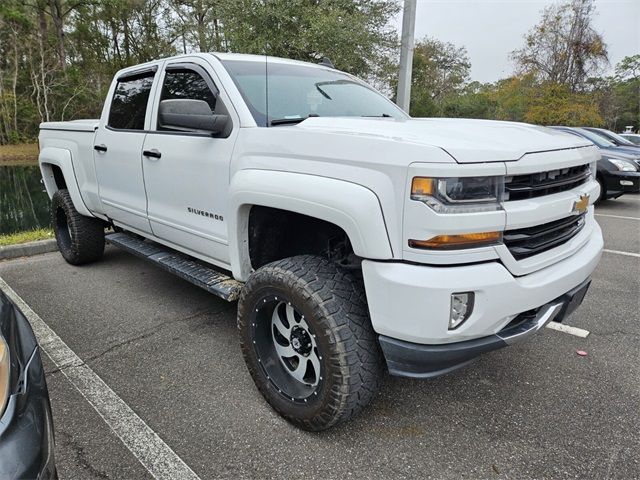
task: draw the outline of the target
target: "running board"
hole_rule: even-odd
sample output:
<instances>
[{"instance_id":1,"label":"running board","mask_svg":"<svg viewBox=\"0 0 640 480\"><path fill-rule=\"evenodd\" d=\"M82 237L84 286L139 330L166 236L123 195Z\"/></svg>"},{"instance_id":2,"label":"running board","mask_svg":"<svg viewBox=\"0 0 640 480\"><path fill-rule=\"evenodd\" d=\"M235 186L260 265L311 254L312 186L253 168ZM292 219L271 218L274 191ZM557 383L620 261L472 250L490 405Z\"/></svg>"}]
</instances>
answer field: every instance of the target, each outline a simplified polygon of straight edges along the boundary
<instances>
[{"instance_id":1,"label":"running board","mask_svg":"<svg viewBox=\"0 0 640 480\"><path fill-rule=\"evenodd\" d=\"M110 243L152 263L203 289L228 301L235 301L239 297L243 284L224 273L194 258L149 240L124 232L118 232L105 235L105 240Z\"/></svg>"}]
</instances>

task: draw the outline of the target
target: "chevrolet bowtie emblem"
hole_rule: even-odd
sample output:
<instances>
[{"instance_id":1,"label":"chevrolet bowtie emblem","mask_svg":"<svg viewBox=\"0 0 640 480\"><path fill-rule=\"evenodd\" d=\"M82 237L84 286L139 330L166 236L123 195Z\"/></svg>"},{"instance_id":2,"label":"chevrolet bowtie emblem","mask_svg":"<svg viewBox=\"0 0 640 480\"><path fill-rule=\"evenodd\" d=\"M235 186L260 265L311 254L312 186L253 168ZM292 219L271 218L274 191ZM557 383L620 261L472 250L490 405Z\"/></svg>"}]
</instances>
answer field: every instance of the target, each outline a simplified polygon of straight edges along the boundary
<instances>
[{"instance_id":1,"label":"chevrolet bowtie emblem","mask_svg":"<svg viewBox=\"0 0 640 480\"><path fill-rule=\"evenodd\" d=\"M584 194L580 196L579 200L575 201L573 205L572 212L579 213L583 213L587 211L589 204L589 198L590 198L588 194Z\"/></svg>"}]
</instances>

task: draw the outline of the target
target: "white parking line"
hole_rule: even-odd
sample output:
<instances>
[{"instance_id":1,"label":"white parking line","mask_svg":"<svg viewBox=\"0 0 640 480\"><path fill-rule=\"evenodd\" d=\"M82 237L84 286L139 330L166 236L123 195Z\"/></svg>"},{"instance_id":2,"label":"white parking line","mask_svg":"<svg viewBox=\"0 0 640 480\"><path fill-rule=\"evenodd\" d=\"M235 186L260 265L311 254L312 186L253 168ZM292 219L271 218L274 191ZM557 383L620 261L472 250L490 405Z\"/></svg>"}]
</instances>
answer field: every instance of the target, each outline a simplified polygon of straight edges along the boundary
<instances>
[{"instance_id":1,"label":"white parking line","mask_svg":"<svg viewBox=\"0 0 640 480\"><path fill-rule=\"evenodd\" d=\"M154 478L160 480L184 479L189 480L199 480L199 478L183 460L87 365L68 347L65 343L11 288L0 276L0 289L18 306L30 323L38 340L40 347L73 385L102 418L111 429Z\"/></svg>"},{"instance_id":2,"label":"white parking line","mask_svg":"<svg viewBox=\"0 0 640 480\"><path fill-rule=\"evenodd\" d=\"M546 326L551 329L569 334L583 338L585 338L591 333L587 330L586 330L556 322L549 322Z\"/></svg>"},{"instance_id":3,"label":"white parking line","mask_svg":"<svg viewBox=\"0 0 640 480\"><path fill-rule=\"evenodd\" d=\"M609 253L626 256L636 257L640 257L640 254L638 253L627 252L623 251L611 250L607 249L603 249L603 252Z\"/></svg>"},{"instance_id":4,"label":"white parking line","mask_svg":"<svg viewBox=\"0 0 640 480\"><path fill-rule=\"evenodd\" d=\"M602 214L596 213L595 216L605 217L621 219L632 220L640 221L640 217L635 217L625 216L606 214Z\"/></svg>"}]
</instances>

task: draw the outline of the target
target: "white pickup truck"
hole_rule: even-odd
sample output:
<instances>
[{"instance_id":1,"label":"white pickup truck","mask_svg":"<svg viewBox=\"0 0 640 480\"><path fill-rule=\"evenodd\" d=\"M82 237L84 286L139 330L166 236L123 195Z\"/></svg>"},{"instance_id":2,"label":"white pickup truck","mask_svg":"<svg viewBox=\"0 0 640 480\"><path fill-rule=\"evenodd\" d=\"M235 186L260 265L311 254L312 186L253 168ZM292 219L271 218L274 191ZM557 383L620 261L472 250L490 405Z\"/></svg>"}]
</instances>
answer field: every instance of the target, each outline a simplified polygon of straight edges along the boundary
<instances>
[{"instance_id":1,"label":"white pickup truck","mask_svg":"<svg viewBox=\"0 0 640 480\"><path fill-rule=\"evenodd\" d=\"M270 57L229 54L198 54L169 58L121 70L113 81L100 119L41 124L39 164L52 205L52 219L62 256L73 265L99 260L107 240L229 301L238 300L238 325L244 359L259 390L276 411L301 429L322 430L354 416L373 398L386 368L391 374L426 379L460 368L481 354L528 338L551 320L561 321L581 303L604 245L592 204L600 196L595 176L599 152L591 143L569 134L527 124L461 119L413 119L365 83L332 67Z\"/></svg>"}]
</instances>

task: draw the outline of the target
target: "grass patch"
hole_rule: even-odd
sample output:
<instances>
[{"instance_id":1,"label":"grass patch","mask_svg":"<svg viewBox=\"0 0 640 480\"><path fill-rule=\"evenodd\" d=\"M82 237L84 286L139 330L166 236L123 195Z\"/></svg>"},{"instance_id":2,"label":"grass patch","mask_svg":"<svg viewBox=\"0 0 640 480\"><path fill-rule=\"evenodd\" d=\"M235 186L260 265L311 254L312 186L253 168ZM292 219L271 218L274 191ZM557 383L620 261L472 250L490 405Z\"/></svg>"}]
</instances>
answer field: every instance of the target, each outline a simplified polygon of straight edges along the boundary
<instances>
[{"instance_id":1,"label":"grass patch","mask_svg":"<svg viewBox=\"0 0 640 480\"><path fill-rule=\"evenodd\" d=\"M38 159L39 149L38 144L18 144L16 145L0 145L0 166L29 165L38 165Z\"/></svg>"},{"instance_id":2,"label":"grass patch","mask_svg":"<svg viewBox=\"0 0 640 480\"><path fill-rule=\"evenodd\" d=\"M25 243L33 241L49 239L54 238L53 230L44 228L45 229L38 229L10 234L0 234L0 246L5 246Z\"/></svg>"}]
</instances>

